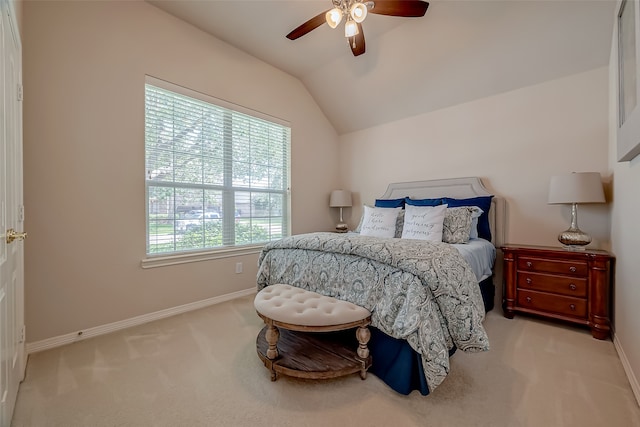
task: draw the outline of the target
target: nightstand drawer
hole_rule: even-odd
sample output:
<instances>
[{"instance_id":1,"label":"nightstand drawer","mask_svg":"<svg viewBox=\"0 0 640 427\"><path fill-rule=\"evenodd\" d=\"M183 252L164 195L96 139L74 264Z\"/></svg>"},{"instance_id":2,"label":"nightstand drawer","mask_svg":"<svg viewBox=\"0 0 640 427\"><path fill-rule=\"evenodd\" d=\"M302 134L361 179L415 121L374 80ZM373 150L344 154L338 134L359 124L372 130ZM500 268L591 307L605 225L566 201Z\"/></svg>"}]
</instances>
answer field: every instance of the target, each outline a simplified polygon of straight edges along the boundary
<instances>
[{"instance_id":1,"label":"nightstand drawer","mask_svg":"<svg viewBox=\"0 0 640 427\"><path fill-rule=\"evenodd\" d=\"M522 257L518 257L517 268L520 271L525 271L546 272L551 273L573 275L575 276L586 277L588 273L588 267L587 262L570 260L551 260L542 258L528 257L520 256Z\"/></svg>"},{"instance_id":2,"label":"nightstand drawer","mask_svg":"<svg viewBox=\"0 0 640 427\"><path fill-rule=\"evenodd\" d=\"M583 299L561 296L531 291L522 290L518 289L517 295L518 306L532 310L539 310L545 312L552 312L569 316L582 318L586 318L587 314L587 301Z\"/></svg>"},{"instance_id":3,"label":"nightstand drawer","mask_svg":"<svg viewBox=\"0 0 640 427\"><path fill-rule=\"evenodd\" d=\"M541 274L535 273L523 272L517 275L517 286L519 289L534 290L559 294L575 297L587 297L587 279L583 278L560 276Z\"/></svg>"}]
</instances>

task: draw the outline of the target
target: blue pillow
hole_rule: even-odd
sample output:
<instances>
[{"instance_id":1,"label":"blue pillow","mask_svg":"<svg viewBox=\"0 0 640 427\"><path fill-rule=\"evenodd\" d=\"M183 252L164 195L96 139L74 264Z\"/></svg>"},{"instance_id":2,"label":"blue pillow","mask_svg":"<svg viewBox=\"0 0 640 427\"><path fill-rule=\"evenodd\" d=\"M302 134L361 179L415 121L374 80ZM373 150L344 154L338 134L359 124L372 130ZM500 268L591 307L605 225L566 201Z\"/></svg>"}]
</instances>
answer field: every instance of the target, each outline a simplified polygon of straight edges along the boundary
<instances>
[{"instance_id":1,"label":"blue pillow","mask_svg":"<svg viewBox=\"0 0 640 427\"><path fill-rule=\"evenodd\" d=\"M403 198L399 198L401 199L377 199L376 198L374 207L387 208L393 208L402 207L404 210L405 203L405 199Z\"/></svg>"},{"instance_id":2,"label":"blue pillow","mask_svg":"<svg viewBox=\"0 0 640 427\"><path fill-rule=\"evenodd\" d=\"M409 205L416 206L438 206L443 204L443 200L442 198L432 199L412 199L408 197L406 198L405 199L405 203Z\"/></svg>"},{"instance_id":3,"label":"blue pillow","mask_svg":"<svg viewBox=\"0 0 640 427\"><path fill-rule=\"evenodd\" d=\"M481 196L467 199L462 199L444 198L443 203L448 205L448 207L477 206L484 211L478 219L478 237L491 241L491 233L488 213L491 206L491 201L494 196Z\"/></svg>"}]
</instances>

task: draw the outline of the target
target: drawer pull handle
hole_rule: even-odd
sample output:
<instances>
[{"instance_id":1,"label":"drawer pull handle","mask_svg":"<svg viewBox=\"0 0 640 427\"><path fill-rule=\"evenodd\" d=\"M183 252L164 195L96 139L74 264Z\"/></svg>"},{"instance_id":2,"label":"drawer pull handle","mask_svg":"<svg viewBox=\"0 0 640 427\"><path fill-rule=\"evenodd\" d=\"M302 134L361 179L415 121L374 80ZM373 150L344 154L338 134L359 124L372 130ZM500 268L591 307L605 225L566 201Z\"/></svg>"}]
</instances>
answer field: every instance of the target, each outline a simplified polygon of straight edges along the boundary
<instances>
[{"instance_id":1,"label":"drawer pull handle","mask_svg":"<svg viewBox=\"0 0 640 427\"><path fill-rule=\"evenodd\" d=\"M526 297L526 301L527 303L531 303L532 302L532 298L530 297Z\"/></svg>"},{"instance_id":2,"label":"drawer pull handle","mask_svg":"<svg viewBox=\"0 0 640 427\"><path fill-rule=\"evenodd\" d=\"M575 304L570 304L570 308L573 312L574 310L575 312L576 308Z\"/></svg>"},{"instance_id":3,"label":"drawer pull handle","mask_svg":"<svg viewBox=\"0 0 640 427\"><path fill-rule=\"evenodd\" d=\"M526 266L530 268L532 267L532 262L528 261L527 263L526 261Z\"/></svg>"},{"instance_id":4,"label":"drawer pull handle","mask_svg":"<svg viewBox=\"0 0 640 427\"><path fill-rule=\"evenodd\" d=\"M526 281L527 284L531 284L532 283L532 279L528 277L527 277L525 281Z\"/></svg>"},{"instance_id":5,"label":"drawer pull handle","mask_svg":"<svg viewBox=\"0 0 640 427\"><path fill-rule=\"evenodd\" d=\"M571 283L569 286L570 289L574 291L578 288L577 287L575 284Z\"/></svg>"},{"instance_id":6,"label":"drawer pull handle","mask_svg":"<svg viewBox=\"0 0 640 427\"><path fill-rule=\"evenodd\" d=\"M575 266L571 266L569 269L569 271L575 273L577 270Z\"/></svg>"}]
</instances>

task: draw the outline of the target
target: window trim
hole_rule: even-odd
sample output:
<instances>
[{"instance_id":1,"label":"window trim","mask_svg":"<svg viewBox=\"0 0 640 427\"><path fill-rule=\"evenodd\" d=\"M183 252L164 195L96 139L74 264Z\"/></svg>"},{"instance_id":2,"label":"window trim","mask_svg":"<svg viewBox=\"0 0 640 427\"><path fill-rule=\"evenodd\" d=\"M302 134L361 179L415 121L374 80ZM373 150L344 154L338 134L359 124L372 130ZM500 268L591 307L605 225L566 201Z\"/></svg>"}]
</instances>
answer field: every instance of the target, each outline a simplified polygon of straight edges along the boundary
<instances>
[{"instance_id":1,"label":"window trim","mask_svg":"<svg viewBox=\"0 0 640 427\"><path fill-rule=\"evenodd\" d=\"M252 245L229 247L224 247L216 249L203 250L180 253L174 253L170 255L149 255L145 258L141 260L141 267L145 269L168 266L196 262L222 259L246 255L251 255L260 253L264 245Z\"/></svg>"},{"instance_id":2,"label":"window trim","mask_svg":"<svg viewBox=\"0 0 640 427\"><path fill-rule=\"evenodd\" d=\"M149 202L145 195L145 256L141 261L141 267L145 269L166 266L247 255L256 254L260 252L265 243L257 244L253 243L242 245L225 245L215 248L195 249L188 251L152 254L147 253L148 235ZM154 86L211 104L283 126L291 129L291 124L286 120L218 98L145 74L145 83ZM284 192L287 201L285 205L286 219L286 226L285 235L291 235L291 148L289 144L287 164L287 181L288 185ZM148 183L145 172L144 182L146 195L148 191Z\"/></svg>"},{"instance_id":3,"label":"window trim","mask_svg":"<svg viewBox=\"0 0 640 427\"><path fill-rule=\"evenodd\" d=\"M241 113L255 117L259 119L266 120L287 127L292 127L289 121L258 111L209 95L163 80L147 75L145 77L145 84L149 84L166 90L178 93L182 95L197 99L204 102Z\"/></svg>"}]
</instances>

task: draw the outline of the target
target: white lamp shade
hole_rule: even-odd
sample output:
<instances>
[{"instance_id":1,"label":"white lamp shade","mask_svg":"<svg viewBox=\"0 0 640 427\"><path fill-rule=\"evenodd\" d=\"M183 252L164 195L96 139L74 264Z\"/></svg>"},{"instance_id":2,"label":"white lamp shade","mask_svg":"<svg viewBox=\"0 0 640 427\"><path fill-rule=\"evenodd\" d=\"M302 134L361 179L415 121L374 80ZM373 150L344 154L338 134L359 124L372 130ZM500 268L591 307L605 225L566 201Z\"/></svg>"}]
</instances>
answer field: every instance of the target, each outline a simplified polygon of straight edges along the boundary
<instances>
[{"instance_id":1,"label":"white lamp shade","mask_svg":"<svg viewBox=\"0 0 640 427\"><path fill-rule=\"evenodd\" d=\"M605 200L601 178L599 172L583 172L579 173L574 173L556 176L552 176L550 182L548 204L554 204L587 203L604 203Z\"/></svg>"},{"instance_id":2,"label":"white lamp shade","mask_svg":"<svg viewBox=\"0 0 640 427\"><path fill-rule=\"evenodd\" d=\"M332 28L336 28L342 19L342 12L339 8L335 8L328 11L325 16L327 24Z\"/></svg>"},{"instance_id":3,"label":"white lamp shade","mask_svg":"<svg viewBox=\"0 0 640 427\"><path fill-rule=\"evenodd\" d=\"M350 10L350 14L353 19L356 23L360 23L363 22L367 15L368 10L366 6L363 3L357 2L352 5L352 6Z\"/></svg>"},{"instance_id":4,"label":"white lamp shade","mask_svg":"<svg viewBox=\"0 0 640 427\"><path fill-rule=\"evenodd\" d=\"M335 190L331 192L330 201L330 207L352 207L352 201L351 192L344 190Z\"/></svg>"},{"instance_id":5,"label":"white lamp shade","mask_svg":"<svg viewBox=\"0 0 640 427\"><path fill-rule=\"evenodd\" d=\"M345 37L352 37L358 34L359 32L358 26L357 23L352 20L348 20L345 25Z\"/></svg>"}]
</instances>

